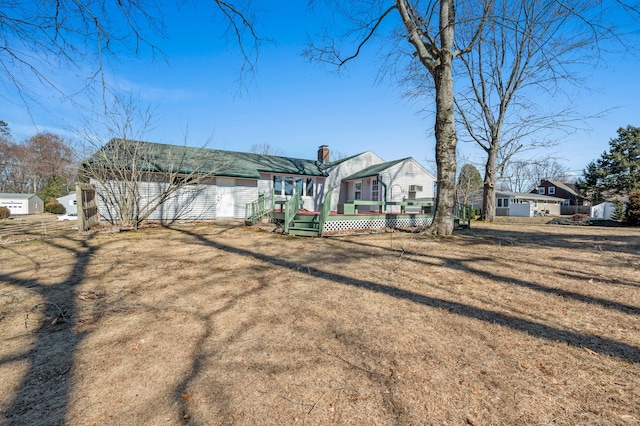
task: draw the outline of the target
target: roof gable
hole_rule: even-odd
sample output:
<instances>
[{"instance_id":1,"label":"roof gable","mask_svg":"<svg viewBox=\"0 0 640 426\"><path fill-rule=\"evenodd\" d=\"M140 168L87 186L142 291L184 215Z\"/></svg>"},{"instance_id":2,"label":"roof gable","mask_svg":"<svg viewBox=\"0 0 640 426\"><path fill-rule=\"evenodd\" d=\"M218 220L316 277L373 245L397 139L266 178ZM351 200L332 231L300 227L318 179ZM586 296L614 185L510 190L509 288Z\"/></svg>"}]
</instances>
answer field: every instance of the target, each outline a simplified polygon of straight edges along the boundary
<instances>
[{"instance_id":1,"label":"roof gable","mask_svg":"<svg viewBox=\"0 0 640 426\"><path fill-rule=\"evenodd\" d=\"M343 181L359 179L378 175L385 170L395 165L404 161L408 160L408 158L403 159L372 165L344 178L343 177Z\"/></svg>"},{"instance_id":2,"label":"roof gable","mask_svg":"<svg viewBox=\"0 0 640 426\"><path fill-rule=\"evenodd\" d=\"M569 193L573 195L578 195L575 189L572 188L566 184L561 182L548 180L547 182L560 189L562 189Z\"/></svg>"}]
</instances>

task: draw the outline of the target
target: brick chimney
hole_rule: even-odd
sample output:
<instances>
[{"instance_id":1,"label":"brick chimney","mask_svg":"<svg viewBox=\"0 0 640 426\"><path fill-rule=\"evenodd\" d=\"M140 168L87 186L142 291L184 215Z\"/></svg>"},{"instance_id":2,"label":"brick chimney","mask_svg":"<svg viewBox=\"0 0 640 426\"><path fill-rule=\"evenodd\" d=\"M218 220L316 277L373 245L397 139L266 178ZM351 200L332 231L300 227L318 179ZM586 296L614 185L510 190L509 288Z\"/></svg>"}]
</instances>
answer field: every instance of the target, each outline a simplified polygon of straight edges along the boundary
<instances>
[{"instance_id":1,"label":"brick chimney","mask_svg":"<svg viewBox=\"0 0 640 426\"><path fill-rule=\"evenodd\" d=\"M329 162L330 157L329 154L330 154L329 150L328 145L321 145L318 150L318 161L325 163Z\"/></svg>"}]
</instances>

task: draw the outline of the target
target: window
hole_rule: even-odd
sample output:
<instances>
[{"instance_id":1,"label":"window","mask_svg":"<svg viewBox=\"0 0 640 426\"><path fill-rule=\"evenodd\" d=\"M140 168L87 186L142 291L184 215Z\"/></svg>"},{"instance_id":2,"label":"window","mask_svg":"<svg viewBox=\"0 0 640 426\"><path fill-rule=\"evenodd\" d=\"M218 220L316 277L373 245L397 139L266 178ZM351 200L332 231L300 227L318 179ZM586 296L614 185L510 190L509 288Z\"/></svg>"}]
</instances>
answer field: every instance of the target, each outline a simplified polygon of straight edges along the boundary
<instances>
[{"instance_id":1,"label":"window","mask_svg":"<svg viewBox=\"0 0 640 426\"><path fill-rule=\"evenodd\" d=\"M282 176L274 176L273 179L273 183L274 193L277 195L282 195Z\"/></svg>"},{"instance_id":2,"label":"window","mask_svg":"<svg viewBox=\"0 0 640 426\"><path fill-rule=\"evenodd\" d=\"M273 189L275 195L293 196L295 190L299 196L314 196L315 178L309 178L289 176L273 176Z\"/></svg>"},{"instance_id":3,"label":"window","mask_svg":"<svg viewBox=\"0 0 640 426\"><path fill-rule=\"evenodd\" d=\"M314 179L312 178L307 178L306 181L306 190L305 195L308 196L313 196L314 194Z\"/></svg>"},{"instance_id":4,"label":"window","mask_svg":"<svg viewBox=\"0 0 640 426\"><path fill-rule=\"evenodd\" d=\"M544 195L545 193L545 188L543 187L538 187L538 194L540 195Z\"/></svg>"},{"instance_id":5,"label":"window","mask_svg":"<svg viewBox=\"0 0 640 426\"><path fill-rule=\"evenodd\" d=\"M553 195L555 194L555 190L556 188L552 186L550 187L548 187L548 193L549 195Z\"/></svg>"},{"instance_id":6,"label":"window","mask_svg":"<svg viewBox=\"0 0 640 426\"><path fill-rule=\"evenodd\" d=\"M409 175L413 175L414 173L414 164L409 162L408 164L407 162L407 174Z\"/></svg>"},{"instance_id":7,"label":"window","mask_svg":"<svg viewBox=\"0 0 640 426\"><path fill-rule=\"evenodd\" d=\"M284 178L284 195L288 196L292 196L294 191L294 178L288 176Z\"/></svg>"},{"instance_id":8,"label":"window","mask_svg":"<svg viewBox=\"0 0 640 426\"><path fill-rule=\"evenodd\" d=\"M570 204L570 199L564 199L562 203L563 206L569 206Z\"/></svg>"},{"instance_id":9,"label":"window","mask_svg":"<svg viewBox=\"0 0 640 426\"><path fill-rule=\"evenodd\" d=\"M363 198L361 198L362 190L362 183L360 182L355 182L355 189L354 198L355 200L359 200Z\"/></svg>"},{"instance_id":10,"label":"window","mask_svg":"<svg viewBox=\"0 0 640 426\"><path fill-rule=\"evenodd\" d=\"M503 208L509 207L509 200L508 198L502 199L503 198L498 198L497 201L497 207L505 207Z\"/></svg>"},{"instance_id":11,"label":"window","mask_svg":"<svg viewBox=\"0 0 640 426\"><path fill-rule=\"evenodd\" d=\"M372 186L371 199L374 201L378 201L379 199L379 182L376 178L376 180L372 181Z\"/></svg>"}]
</instances>

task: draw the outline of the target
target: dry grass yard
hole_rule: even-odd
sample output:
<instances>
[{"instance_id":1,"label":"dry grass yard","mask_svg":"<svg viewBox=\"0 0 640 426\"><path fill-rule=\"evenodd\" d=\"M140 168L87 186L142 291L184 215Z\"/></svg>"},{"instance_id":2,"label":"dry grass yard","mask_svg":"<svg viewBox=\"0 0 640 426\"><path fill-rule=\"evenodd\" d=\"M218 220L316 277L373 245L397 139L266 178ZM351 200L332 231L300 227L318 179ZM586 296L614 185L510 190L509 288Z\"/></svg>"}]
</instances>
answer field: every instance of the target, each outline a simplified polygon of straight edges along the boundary
<instances>
[{"instance_id":1,"label":"dry grass yard","mask_svg":"<svg viewBox=\"0 0 640 426\"><path fill-rule=\"evenodd\" d=\"M208 225L145 229L135 232L77 235L69 223L45 225L41 223L14 229L0 222L0 411L5 425L192 425L253 424L269 425L388 424L417 425L640 425L640 228L606 228L547 225L536 219L475 225L445 240L402 232L317 239L291 238L255 228Z\"/></svg>"}]
</instances>

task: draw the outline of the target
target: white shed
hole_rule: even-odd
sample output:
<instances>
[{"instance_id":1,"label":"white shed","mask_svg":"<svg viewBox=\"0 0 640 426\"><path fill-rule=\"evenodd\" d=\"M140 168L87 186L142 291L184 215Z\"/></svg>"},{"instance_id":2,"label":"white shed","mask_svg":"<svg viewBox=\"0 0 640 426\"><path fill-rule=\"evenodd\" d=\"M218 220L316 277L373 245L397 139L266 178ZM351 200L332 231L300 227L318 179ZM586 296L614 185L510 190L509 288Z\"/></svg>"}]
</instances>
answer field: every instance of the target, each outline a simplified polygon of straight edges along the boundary
<instances>
[{"instance_id":1,"label":"white shed","mask_svg":"<svg viewBox=\"0 0 640 426\"><path fill-rule=\"evenodd\" d=\"M34 214L39 213L43 213L44 209L44 203L37 195L33 194L9 193L0 193L0 206L7 207L12 215Z\"/></svg>"},{"instance_id":2,"label":"white shed","mask_svg":"<svg viewBox=\"0 0 640 426\"><path fill-rule=\"evenodd\" d=\"M76 192L72 192L62 197L58 198L57 197L57 201L65 207L67 215L68 214L73 213L77 213L77 205Z\"/></svg>"},{"instance_id":3,"label":"white shed","mask_svg":"<svg viewBox=\"0 0 640 426\"><path fill-rule=\"evenodd\" d=\"M606 219L611 220L615 213L615 203L611 202L603 202L590 208L590 217L596 219ZM623 209L626 209L626 207L623 203Z\"/></svg>"}]
</instances>

